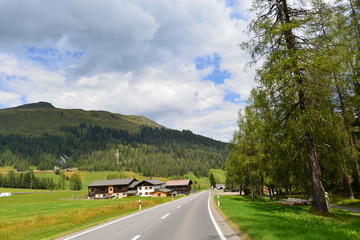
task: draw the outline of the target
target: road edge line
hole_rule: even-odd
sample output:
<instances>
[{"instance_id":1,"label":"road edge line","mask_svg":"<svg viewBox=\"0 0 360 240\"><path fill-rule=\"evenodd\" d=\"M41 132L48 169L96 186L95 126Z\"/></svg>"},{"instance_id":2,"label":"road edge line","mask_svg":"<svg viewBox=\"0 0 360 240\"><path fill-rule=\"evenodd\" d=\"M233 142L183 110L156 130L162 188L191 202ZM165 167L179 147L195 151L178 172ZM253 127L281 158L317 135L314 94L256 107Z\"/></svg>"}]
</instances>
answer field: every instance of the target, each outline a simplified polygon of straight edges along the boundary
<instances>
[{"instance_id":1,"label":"road edge line","mask_svg":"<svg viewBox=\"0 0 360 240\"><path fill-rule=\"evenodd\" d=\"M159 207L167 205L179 200L181 199L178 199L162 204L140 211L137 212L120 218L106 223L101 224L86 230L81 231L74 235L68 237L62 238L58 238L56 239L69 240L85 234L96 230L110 225L124 220L149 211L159 208Z\"/></svg>"},{"instance_id":2,"label":"road edge line","mask_svg":"<svg viewBox=\"0 0 360 240\"><path fill-rule=\"evenodd\" d=\"M226 239L218 224L217 223L214 218L211 211L210 205L211 191L209 191L208 204L208 209L210 217L217 232L221 240L226 240Z\"/></svg>"}]
</instances>

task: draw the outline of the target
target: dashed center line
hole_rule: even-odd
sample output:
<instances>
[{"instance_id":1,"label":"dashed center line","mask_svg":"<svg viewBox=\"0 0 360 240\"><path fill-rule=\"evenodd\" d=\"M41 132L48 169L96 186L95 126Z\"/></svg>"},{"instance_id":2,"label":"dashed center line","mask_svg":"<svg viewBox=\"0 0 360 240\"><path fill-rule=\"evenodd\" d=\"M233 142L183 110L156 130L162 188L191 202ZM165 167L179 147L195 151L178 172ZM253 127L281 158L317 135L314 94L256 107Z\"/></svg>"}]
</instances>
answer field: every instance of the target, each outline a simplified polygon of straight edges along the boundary
<instances>
[{"instance_id":1,"label":"dashed center line","mask_svg":"<svg viewBox=\"0 0 360 240\"><path fill-rule=\"evenodd\" d=\"M141 236L142 235L138 235L133 238L130 240L136 240L140 238Z\"/></svg>"},{"instance_id":2,"label":"dashed center line","mask_svg":"<svg viewBox=\"0 0 360 240\"><path fill-rule=\"evenodd\" d=\"M183 205L180 205L176 208L179 208Z\"/></svg>"},{"instance_id":3,"label":"dashed center line","mask_svg":"<svg viewBox=\"0 0 360 240\"><path fill-rule=\"evenodd\" d=\"M161 218L161 219L165 219L166 217L170 215L170 213L168 213L162 217Z\"/></svg>"}]
</instances>

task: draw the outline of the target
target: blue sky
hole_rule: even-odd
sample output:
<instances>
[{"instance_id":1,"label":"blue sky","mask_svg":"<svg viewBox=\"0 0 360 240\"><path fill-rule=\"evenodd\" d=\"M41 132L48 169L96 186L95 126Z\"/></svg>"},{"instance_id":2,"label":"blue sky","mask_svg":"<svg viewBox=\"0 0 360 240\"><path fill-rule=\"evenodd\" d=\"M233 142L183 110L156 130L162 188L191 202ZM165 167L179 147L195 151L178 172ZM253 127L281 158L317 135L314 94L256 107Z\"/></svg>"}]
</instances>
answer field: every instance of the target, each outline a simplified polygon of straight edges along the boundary
<instances>
[{"instance_id":1,"label":"blue sky","mask_svg":"<svg viewBox=\"0 0 360 240\"><path fill-rule=\"evenodd\" d=\"M52 2L36 0L23 1L11 0L3 0L0 6L0 52L0 107L5 108L32 102L47 101L60 108L81 108L87 110L104 110L124 114L144 115L165 126L176 129L189 129L195 133L226 141L230 140L236 127L238 112L243 108L251 89L255 84L253 80L254 69L244 68L250 57L237 46L248 38L244 32L251 19L251 14L247 10L251 1L215 0L176 0L167 2L160 0L149 1L141 0L136 1L114 0L105 1L95 0L68 0Z\"/></svg>"}]
</instances>

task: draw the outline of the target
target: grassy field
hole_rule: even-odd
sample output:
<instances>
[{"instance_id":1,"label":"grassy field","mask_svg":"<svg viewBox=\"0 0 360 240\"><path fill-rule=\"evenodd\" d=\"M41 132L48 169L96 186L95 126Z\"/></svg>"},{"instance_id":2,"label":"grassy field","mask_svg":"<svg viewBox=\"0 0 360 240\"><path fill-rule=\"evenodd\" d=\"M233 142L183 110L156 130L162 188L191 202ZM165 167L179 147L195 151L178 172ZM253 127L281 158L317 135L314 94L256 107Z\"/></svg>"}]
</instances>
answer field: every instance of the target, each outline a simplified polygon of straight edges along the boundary
<instances>
[{"instance_id":1,"label":"grassy field","mask_svg":"<svg viewBox=\"0 0 360 240\"><path fill-rule=\"evenodd\" d=\"M215 178L217 184L218 183L225 183L226 178L225 171L220 169L211 169L210 172L212 172Z\"/></svg>"},{"instance_id":2,"label":"grassy field","mask_svg":"<svg viewBox=\"0 0 360 240\"><path fill-rule=\"evenodd\" d=\"M309 206L284 206L269 202L268 199L257 200L256 202L252 202L248 199L242 196L220 196L221 210L228 218L233 223L242 231L247 239L258 240L258 239L265 240L285 239L300 240L316 239L317 240L340 240L350 240L360 239L360 215L346 211L337 209L332 209L331 213L323 216L317 214L312 211Z\"/></svg>"},{"instance_id":3,"label":"grassy field","mask_svg":"<svg viewBox=\"0 0 360 240\"><path fill-rule=\"evenodd\" d=\"M138 132L141 125L161 126L151 120L142 116L128 115L124 115L102 111L87 111L79 109L39 108L36 107L32 108L22 108L0 109L0 125L4 127L0 128L0 133L4 135L11 134L21 134L38 136L44 133L64 135L64 132L60 131L60 126L79 126L80 123L92 124L93 126L97 125L103 127L116 128L126 130L130 132Z\"/></svg>"},{"instance_id":4,"label":"grassy field","mask_svg":"<svg viewBox=\"0 0 360 240\"><path fill-rule=\"evenodd\" d=\"M55 191L31 189L22 189L0 188L0 192L23 193L26 194L14 194L10 197L4 197L0 198L0 239L53 239L66 234L104 222L135 211L138 209L138 198L111 199L105 200L81 200L87 192L87 185L95 181L101 180L105 180L109 174L120 173L118 172L90 172L74 170L70 172L65 172L66 177L74 173L79 173L82 179L83 186L83 190L79 191ZM209 189L209 179L206 177L198 178L192 172L183 177L189 178L203 189ZM172 198L141 198L143 207L151 206L173 200ZM57 181L59 176L49 171L35 171L36 177L49 177ZM135 178L141 181L148 178L134 172L121 172L127 178ZM0 171L4 174L13 169L12 167L1 167ZM221 176L221 170L213 170L219 176ZM169 179L153 177L165 182Z\"/></svg>"},{"instance_id":5,"label":"grassy field","mask_svg":"<svg viewBox=\"0 0 360 240\"><path fill-rule=\"evenodd\" d=\"M64 192L46 192L30 194L14 194L10 197L4 197L0 198L0 239L18 240L25 239L53 239L66 234L85 228L137 211L138 207L138 198L111 199L103 200L60 200L63 199L69 199L85 192L64 191ZM152 206L172 200L172 198L141 198L143 208Z\"/></svg>"},{"instance_id":6,"label":"grassy field","mask_svg":"<svg viewBox=\"0 0 360 240\"><path fill-rule=\"evenodd\" d=\"M347 199L335 197L331 201L332 204L335 204L349 207L353 207L360 208L360 199Z\"/></svg>"},{"instance_id":7,"label":"grassy field","mask_svg":"<svg viewBox=\"0 0 360 240\"><path fill-rule=\"evenodd\" d=\"M107 171L95 172L82 171L74 170L70 172L64 172L65 175L69 177L74 173L80 174L82 180L83 190L86 190L88 185L92 182L102 180L106 180L108 175L113 174L119 174L120 172ZM201 190L208 189L210 186L209 178L205 177L197 177L191 172L182 177L191 179L196 184L201 187ZM53 172L47 171L41 171L35 170L35 177L46 177L53 178L57 182L60 177ZM135 178L141 181L149 178L144 176L139 173L137 173L130 171L125 171L120 173L126 178ZM217 179L225 181L225 171L218 169L212 169L209 171L213 172ZM1 190L0 188L0 192L28 192L30 189L20 189L22 190L17 189ZM14 167L0 167L0 172L5 175L10 170L14 170ZM164 182L166 182L170 179L161 177L152 177ZM67 181L67 190L69 190L69 185Z\"/></svg>"}]
</instances>

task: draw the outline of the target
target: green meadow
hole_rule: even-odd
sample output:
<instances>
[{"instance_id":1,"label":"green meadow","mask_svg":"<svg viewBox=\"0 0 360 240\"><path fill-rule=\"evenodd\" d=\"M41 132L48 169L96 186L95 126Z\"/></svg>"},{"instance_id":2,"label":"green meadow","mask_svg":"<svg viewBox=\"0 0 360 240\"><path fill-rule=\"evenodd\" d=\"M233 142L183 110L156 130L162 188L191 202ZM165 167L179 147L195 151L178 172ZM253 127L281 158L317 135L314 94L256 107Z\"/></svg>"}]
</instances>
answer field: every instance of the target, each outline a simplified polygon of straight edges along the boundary
<instances>
[{"instance_id":1,"label":"green meadow","mask_svg":"<svg viewBox=\"0 0 360 240\"><path fill-rule=\"evenodd\" d=\"M76 200L71 198L83 195L85 191L64 191L60 192L44 192L21 194L14 194L10 197L4 197L0 198L0 239L18 240L25 239L52 239L119 217L137 211L139 198L132 198L97 200ZM144 208L167 202L172 200L172 198L141 198L142 204Z\"/></svg>"},{"instance_id":2,"label":"green meadow","mask_svg":"<svg viewBox=\"0 0 360 240\"><path fill-rule=\"evenodd\" d=\"M102 180L106 180L108 175L113 174L121 174L125 178L135 178L141 181L149 178L144 176L140 173L136 173L131 171L116 172L112 171L104 171L94 172L75 170L68 172L63 172L68 178L74 173L80 174L82 182L83 190L86 190L88 185L92 182ZM192 180L194 184L202 190L210 188L210 183L208 177L197 177L191 172L181 177L182 178L188 178ZM48 177L54 179L57 183L59 176L52 171L43 171L35 170L35 177ZM210 170L214 175L218 183L225 183L225 171L220 169L212 169ZM42 190L18 189L1 189L0 187L0 192L19 192L38 191ZM8 171L15 169L11 166L4 167L0 167L0 173L4 174L6 175ZM159 180L165 182L169 180L168 178L154 177ZM69 185L67 181L66 189L69 190ZM174 177L171 179L175 179L178 177Z\"/></svg>"},{"instance_id":3,"label":"green meadow","mask_svg":"<svg viewBox=\"0 0 360 240\"><path fill-rule=\"evenodd\" d=\"M59 191L55 191L32 189L0 188L0 192L9 192L13 193L11 197L4 197L0 198L0 239L18 240L25 239L53 239L92 226L129 214L138 210L138 202L139 198L133 197L119 199L91 200L81 199L87 195L87 185L95 181L101 180L105 180L109 174L119 174L119 172L91 172L74 170L70 172L64 172L67 177L74 173L79 173L82 179L83 190L79 191L73 191L67 190ZM193 182L202 189L208 189L210 185L207 177L198 178L193 173L189 173L182 177L192 179ZM172 198L141 198L143 207L148 207L167 202L172 200ZM52 177L56 182L59 176L49 171L35 171L36 177ZM122 176L129 178L133 177L139 180L148 179L137 172L121 172ZM225 171L213 169L211 171L216 173L220 180ZM13 169L12 167L2 167L0 171L4 174ZM165 182L169 179L163 178L153 177Z\"/></svg>"},{"instance_id":4,"label":"green meadow","mask_svg":"<svg viewBox=\"0 0 360 240\"><path fill-rule=\"evenodd\" d=\"M248 198L241 196L220 196L220 209L224 214L240 231L245 239L258 240L272 240L281 239L304 240L314 239L319 240L355 240L360 239L360 215L351 212L338 209L332 209L330 214L320 215L311 210L310 206L285 206L276 204L266 199L259 199L252 203Z\"/></svg>"}]
</instances>

